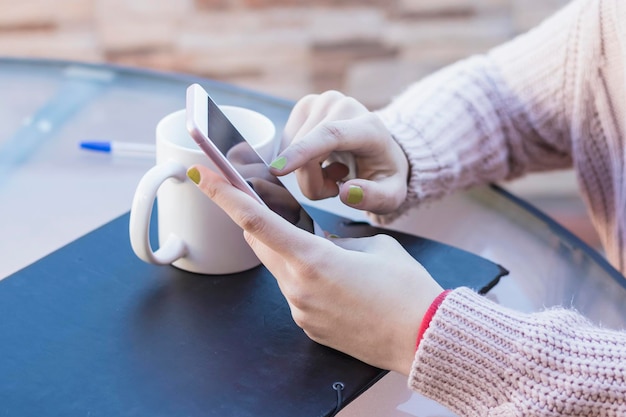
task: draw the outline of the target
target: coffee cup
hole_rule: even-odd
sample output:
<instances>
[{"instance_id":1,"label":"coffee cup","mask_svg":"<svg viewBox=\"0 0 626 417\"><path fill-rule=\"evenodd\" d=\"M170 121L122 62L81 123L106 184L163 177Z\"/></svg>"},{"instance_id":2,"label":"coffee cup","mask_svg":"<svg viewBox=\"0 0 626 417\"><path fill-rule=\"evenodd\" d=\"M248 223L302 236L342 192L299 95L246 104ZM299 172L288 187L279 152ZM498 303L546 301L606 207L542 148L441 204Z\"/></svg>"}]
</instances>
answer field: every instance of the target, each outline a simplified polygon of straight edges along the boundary
<instances>
[{"instance_id":1,"label":"coffee cup","mask_svg":"<svg viewBox=\"0 0 626 417\"><path fill-rule=\"evenodd\" d=\"M258 266L260 262L245 240L241 229L187 177L186 172L191 165L202 164L218 172L216 167L192 139L186 129L186 110L180 110L163 117L156 126L156 165L146 172L137 185L130 212L129 231L131 245L135 254L145 262L161 265L172 265L186 271L202 274L227 274L240 272ZM243 136L261 153L272 147L276 130L272 121L265 116L250 109L234 106L220 106L221 110ZM155 200L157 205L157 230L159 247L156 251L151 247L150 228L151 216Z\"/></svg>"}]
</instances>

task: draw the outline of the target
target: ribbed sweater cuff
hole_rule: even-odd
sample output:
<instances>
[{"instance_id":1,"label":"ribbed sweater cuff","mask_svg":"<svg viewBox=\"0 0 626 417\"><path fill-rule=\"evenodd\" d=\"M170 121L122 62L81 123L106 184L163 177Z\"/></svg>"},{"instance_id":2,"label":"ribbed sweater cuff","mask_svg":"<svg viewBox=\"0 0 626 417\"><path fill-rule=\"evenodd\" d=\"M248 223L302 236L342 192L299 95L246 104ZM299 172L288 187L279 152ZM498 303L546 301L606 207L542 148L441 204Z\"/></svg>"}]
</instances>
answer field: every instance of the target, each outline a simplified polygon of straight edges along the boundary
<instances>
[{"instance_id":1,"label":"ribbed sweater cuff","mask_svg":"<svg viewBox=\"0 0 626 417\"><path fill-rule=\"evenodd\" d=\"M409 173L407 195L404 201L395 212L383 215L370 214L370 217L376 222L383 225L390 223L405 213L411 208L428 199L440 197L445 193L437 180L441 167L434 149L429 142L425 132L421 131L420 127L412 121L406 121L404 115L395 111L394 107L390 107L375 112L383 121L406 156L409 163ZM404 96L413 95L410 91Z\"/></svg>"},{"instance_id":2,"label":"ribbed sweater cuff","mask_svg":"<svg viewBox=\"0 0 626 417\"><path fill-rule=\"evenodd\" d=\"M510 380L508 375L513 367L509 360L515 351L514 347L519 328L524 320L522 315L518 316L503 313L498 305L487 300L473 291L465 288L460 288L449 293L439 307L424 335L416 355L409 381L409 387L458 412L485 406L489 408L500 402L506 402L506 394L501 392L503 381Z\"/></svg>"},{"instance_id":3,"label":"ribbed sweater cuff","mask_svg":"<svg viewBox=\"0 0 626 417\"><path fill-rule=\"evenodd\" d=\"M436 297L424 315L420 327L418 331L418 335L416 341L416 351L419 347L420 342L423 338L425 332L428 328L432 319L445 298L452 290L445 290Z\"/></svg>"},{"instance_id":4,"label":"ribbed sweater cuff","mask_svg":"<svg viewBox=\"0 0 626 417\"><path fill-rule=\"evenodd\" d=\"M407 197L397 211L388 215L373 217L378 223L387 224L417 204L438 199L456 190L504 178L508 172L506 147L503 141L506 132L512 134L506 118L499 111L504 104L501 96L507 88L500 83L496 70L485 56L475 56L459 62L435 73L408 88L404 93L396 98L386 108L375 111L404 152L410 165Z\"/></svg>"}]
</instances>

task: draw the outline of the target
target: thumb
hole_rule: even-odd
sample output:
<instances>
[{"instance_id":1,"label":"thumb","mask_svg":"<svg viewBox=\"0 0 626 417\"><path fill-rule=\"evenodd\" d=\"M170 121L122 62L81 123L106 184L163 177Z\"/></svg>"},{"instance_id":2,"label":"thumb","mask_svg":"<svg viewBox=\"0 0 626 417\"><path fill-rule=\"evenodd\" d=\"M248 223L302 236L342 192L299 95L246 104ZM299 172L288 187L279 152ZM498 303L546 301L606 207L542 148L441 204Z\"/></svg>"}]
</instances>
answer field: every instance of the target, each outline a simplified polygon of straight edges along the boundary
<instances>
[{"instance_id":1,"label":"thumb","mask_svg":"<svg viewBox=\"0 0 626 417\"><path fill-rule=\"evenodd\" d=\"M397 210L406 198L407 192L406 182L397 175L396 175L377 180L353 179L341 184L339 194L341 200L344 204L357 209L371 212L377 214L387 214Z\"/></svg>"},{"instance_id":2,"label":"thumb","mask_svg":"<svg viewBox=\"0 0 626 417\"><path fill-rule=\"evenodd\" d=\"M403 248L397 240L387 234L381 233L374 235L365 237L353 238L338 238L334 237L330 239L334 244L346 250L373 254L376 253L388 255L390 259L399 253L404 252Z\"/></svg>"}]
</instances>

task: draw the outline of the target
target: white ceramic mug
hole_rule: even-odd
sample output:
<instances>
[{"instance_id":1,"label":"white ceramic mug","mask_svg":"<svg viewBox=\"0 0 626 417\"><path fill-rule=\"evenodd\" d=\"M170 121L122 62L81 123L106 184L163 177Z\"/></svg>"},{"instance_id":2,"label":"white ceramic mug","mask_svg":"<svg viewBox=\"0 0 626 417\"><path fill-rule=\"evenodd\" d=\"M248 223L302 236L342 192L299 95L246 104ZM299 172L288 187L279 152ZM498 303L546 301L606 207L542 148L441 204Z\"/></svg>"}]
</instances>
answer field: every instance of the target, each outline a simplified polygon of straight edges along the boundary
<instances>
[{"instance_id":1,"label":"white ceramic mug","mask_svg":"<svg viewBox=\"0 0 626 417\"><path fill-rule=\"evenodd\" d=\"M187 177L186 172L191 165L202 164L217 171L216 167L200 149L187 132L185 122L185 109L164 116L156 127L156 164L140 180L135 193L130 214L129 230L131 245L136 255L145 262L162 265L170 264L187 271L203 274L226 274L240 272L257 266L261 263L246 242L240 228ZM266 117L250 109L232 106L219 106L223 112L244 137L254 144L256 148L272 147L275 134L274 124ZM159 249L155 251L151 248L149 231L153 204L156 198L157 204L157 218Z\"/></svg>"}]
</instances>

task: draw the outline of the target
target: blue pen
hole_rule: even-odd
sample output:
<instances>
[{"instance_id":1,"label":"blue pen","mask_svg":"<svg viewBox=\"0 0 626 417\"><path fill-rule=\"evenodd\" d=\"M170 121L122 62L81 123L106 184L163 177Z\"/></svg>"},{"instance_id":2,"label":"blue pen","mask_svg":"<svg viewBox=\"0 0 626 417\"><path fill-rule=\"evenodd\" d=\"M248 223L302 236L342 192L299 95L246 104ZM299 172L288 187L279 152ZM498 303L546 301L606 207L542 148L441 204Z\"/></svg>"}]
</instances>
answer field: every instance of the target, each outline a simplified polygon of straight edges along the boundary
<instances>
[{"instance_id":1,"label":"blue pen","mask_svg":"<svg viewBox=\"0 0 626 417\"><path fill-rule=\"evenodd\" d=\"M80 147L83 149L99 152L109 153L113 155L138 156L148 156L153 157L155 154L155 145L151 144L126 142L112 141L84 141L80 143Z\"/></svg>"}]
</instances>

